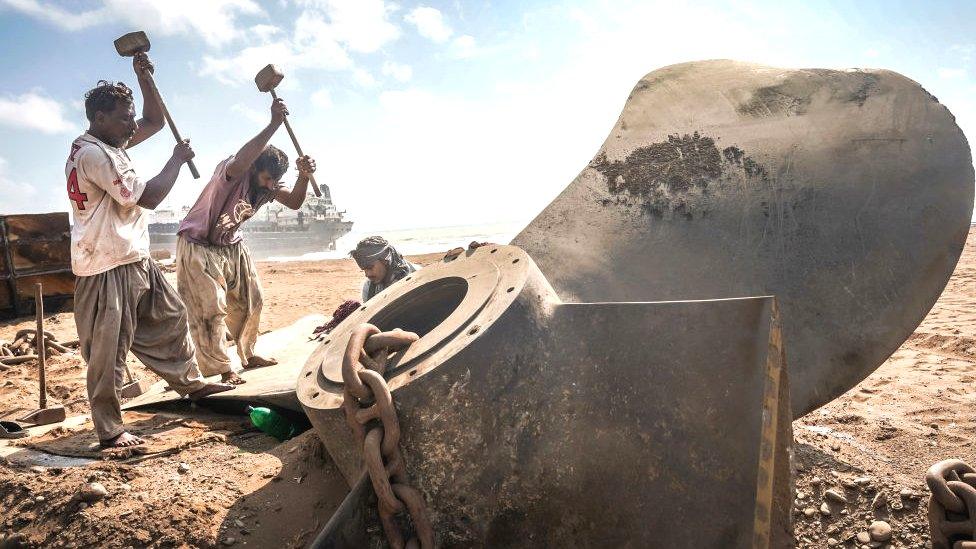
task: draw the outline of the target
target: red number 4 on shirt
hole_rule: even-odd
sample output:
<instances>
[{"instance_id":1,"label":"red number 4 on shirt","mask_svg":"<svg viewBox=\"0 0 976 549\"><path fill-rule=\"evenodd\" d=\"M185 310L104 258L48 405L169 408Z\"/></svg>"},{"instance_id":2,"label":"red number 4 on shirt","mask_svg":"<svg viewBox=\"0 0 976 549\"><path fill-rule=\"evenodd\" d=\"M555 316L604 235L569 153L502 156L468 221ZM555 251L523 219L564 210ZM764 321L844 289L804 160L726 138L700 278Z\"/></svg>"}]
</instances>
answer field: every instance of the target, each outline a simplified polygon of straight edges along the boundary
<instances>
[{"instance_id":1,"label":"red number 4 on shirt","mask_svg":"<svg viewBox=\"0 0 976 549\"><path fill-rule=\"evenodd\" d=\"M77 169L73 168L68 177L67 182L67 192L70 199L75 202L79 210L85 210L85 203L88 199L87 193L80 192L77 177Z\"/></svg>"}]
</instances>

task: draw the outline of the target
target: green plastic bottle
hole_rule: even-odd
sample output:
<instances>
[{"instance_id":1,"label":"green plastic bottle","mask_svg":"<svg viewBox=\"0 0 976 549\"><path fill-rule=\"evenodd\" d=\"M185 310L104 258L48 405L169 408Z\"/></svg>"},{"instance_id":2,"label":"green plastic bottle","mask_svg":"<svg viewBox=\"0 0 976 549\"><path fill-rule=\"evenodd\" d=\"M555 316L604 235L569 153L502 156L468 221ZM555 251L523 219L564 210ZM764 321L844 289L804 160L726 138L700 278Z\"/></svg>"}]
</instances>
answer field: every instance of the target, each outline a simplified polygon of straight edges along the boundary
<instances>
[{"instance_id":1,"label":"green plastic bottle","mask_svg":"<svg viewBox=\"0 0 976 549\"><path fill-rule=\"evenodd\" d=\"M296 426L289 420L275 411L265 407L256 407L248 406L247 408L252 424L262 431L272 436L282 442L291 438L295 435Z\"/></svg>"}]
</instances>

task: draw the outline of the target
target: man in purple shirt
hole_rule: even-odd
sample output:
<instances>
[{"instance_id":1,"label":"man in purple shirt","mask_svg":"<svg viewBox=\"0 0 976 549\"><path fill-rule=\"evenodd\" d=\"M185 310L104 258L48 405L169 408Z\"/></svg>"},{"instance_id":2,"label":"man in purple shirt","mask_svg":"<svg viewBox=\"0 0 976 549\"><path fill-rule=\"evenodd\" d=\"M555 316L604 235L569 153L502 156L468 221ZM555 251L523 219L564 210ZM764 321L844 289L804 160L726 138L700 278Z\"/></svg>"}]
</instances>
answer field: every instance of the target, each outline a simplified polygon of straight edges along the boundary
<instances>
[{"instance_id":1,"label":"man in purple shirt","mask_svg":"<svg viewBox=\"0 0 976 549\"><path fill-rule=\"evenodd\" d=\"M276 364L275 360L254 355L262 305L262 292L255 265L242 238L240 226L265 204L275 200L296 211L303 206L311 174L315 171L315 161L306 155L297 159L298 179L290 191L279 182L288 167L287 155L267 143L283 122L288 110L280 98L271 103L271 122L235 154L218 164L211 179L190 211L180 224L177 248L177 286L189 314L189 326L201 372L206 376L221 374L223 381L238 384L245 382L233 369L227 350L225 335L228 331L235 342L242 367L251 368Z\"/></svg>"}]
</instances>

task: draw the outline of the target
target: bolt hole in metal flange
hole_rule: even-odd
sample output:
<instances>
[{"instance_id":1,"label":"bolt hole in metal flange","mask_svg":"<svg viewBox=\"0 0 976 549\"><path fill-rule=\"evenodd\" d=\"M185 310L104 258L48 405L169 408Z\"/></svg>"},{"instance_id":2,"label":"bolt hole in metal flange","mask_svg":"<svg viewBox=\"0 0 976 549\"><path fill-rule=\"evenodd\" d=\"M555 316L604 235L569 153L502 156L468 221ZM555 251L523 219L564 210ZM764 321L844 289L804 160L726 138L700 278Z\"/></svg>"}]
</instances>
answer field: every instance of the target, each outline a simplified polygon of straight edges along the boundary
<instances>
[{"instance_id":1,"label":"bolt hole in metal flange","mask_svg":"<svg viewBox=\"0 0 976 549\"><path fill-rule=\"evenodd\" d=\"M519 262L519 258L517 258L512 261L513 265L514 264Z\"/></svg>"},{"instance_id":2,"label":"bolt hole in metal flange","mask_svg":"<svg viewBox=\"0 0 976 549\"><path fill-rule=\"evenodd\" d=\"M313 372L311 371L309 371L305 373L305 377L307 377L311 376Z\"/></svg>"},{"instance_id":3,"label":"bolt hole in metal flange","mask_svg":"<svg viewBox=\"0 0 976 549\"><path fill-rule=\"evenodd\" d=\"M506 291L508 292L506 293L511 293L516 288L512 287L509 287Z\"/></svg>"},{"instance_id":4,"label":"bolt hole in metal flange","mask_svg":"<svg viewBox=\"0 0 976 549\"><path fill-rule=\"evenodd\" d=\"M479 326L475 326L468 330L468 335L475 335L480 329L480 327Z\"/></svg>"}]
</instances>

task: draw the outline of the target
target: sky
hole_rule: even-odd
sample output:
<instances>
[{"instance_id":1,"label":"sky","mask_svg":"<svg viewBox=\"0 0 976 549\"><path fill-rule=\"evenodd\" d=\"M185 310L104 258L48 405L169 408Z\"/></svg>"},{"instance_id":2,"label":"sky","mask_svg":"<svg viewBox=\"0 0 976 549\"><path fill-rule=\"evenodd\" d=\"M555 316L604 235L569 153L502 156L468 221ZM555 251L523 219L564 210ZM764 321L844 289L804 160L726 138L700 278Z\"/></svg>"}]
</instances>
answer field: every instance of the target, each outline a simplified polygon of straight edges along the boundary
<instances>
[{"instance_id":1,"label":"sky","mask_svg":"<svg viewBox=\"0 0 976 549\"><path fill-rule=\"evenodd\" d=\"M266 63L277 63L287 74L279 89L303 149L317 160L317 181L329 184L335 202L362 231L492 223L527 223L587 165L610 131L633 85L646 73L669 64L702 59L728 58L783 67L886 68L917 80L951 110L970 139L976 135L976 2L817 1L625 2L303 0L0 0L0 213L68 210L63 169L71 141L86 128L82 96L101 78L135 84L130 60L117 56L112 40L132 30L145 30L151 39L157 84L180 131L191 140L203 178L195 181L185 168L164 207L191 205L216 166L268 123L270 98L256 89L252 78ZM146 179L155 175L172 152L173 139L166 129L130 152L139 173ZM271 141L294 159L294 150L283 127ZM296 175L293 167L284 177L290 185Z\"/></svg>"}]
</instances>

